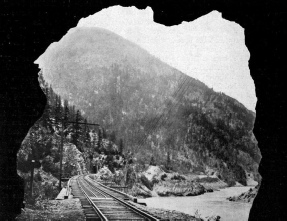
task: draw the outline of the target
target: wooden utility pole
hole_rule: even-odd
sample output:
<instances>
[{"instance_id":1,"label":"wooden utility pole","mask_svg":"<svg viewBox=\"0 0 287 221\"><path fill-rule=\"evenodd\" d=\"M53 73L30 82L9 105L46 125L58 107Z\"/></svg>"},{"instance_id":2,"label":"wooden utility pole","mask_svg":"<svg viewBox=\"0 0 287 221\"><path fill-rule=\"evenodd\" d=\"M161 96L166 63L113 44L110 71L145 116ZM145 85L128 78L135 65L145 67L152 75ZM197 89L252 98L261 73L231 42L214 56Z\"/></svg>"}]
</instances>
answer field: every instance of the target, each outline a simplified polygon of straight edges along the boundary
<instances>
[{"instance_id":1,"label":"wooden utility pole","mask_svg":"<svg viewBox=\"0 0 287 221\"><path fill-rule=\"evenodd\" d=\"M63 151L64 135L64 120L62 117L62 122L61 137L60 152L60 166L59 181L59 190L61 190L62 186L61 187L62 171L62 167ZM78 122L76 123L81 124L90 125L97 126L101 126L98 124L84 123ZM77 122L66 121L66 123L75 123Z\"/></svg>"},{"instance_id":2,"label":"wooden utility pole","mask_svg":"<svg viewBox=\"0 0 287 221\"><path fill-rule=\"evenodd\" d=\"M60 152L60 167L59 182L59 189L60 191L62 187L61 187L62 171L62 164L63 152L63 148L64 132L64 127L63 120L62 118L62 122L61 137Z\"/></svg>"},{"instance_id":3,"label":"wooden utility pole","mask_svg":"<svg viewBox=\"0 0 287 221\"><path fill-rule=\"evenodd\" d=\"M33 185L34 171L34 164L35 160L31 160L31 172L30 187L30 194L31 198L33 194Z\"/></svg>"}]
</instances>

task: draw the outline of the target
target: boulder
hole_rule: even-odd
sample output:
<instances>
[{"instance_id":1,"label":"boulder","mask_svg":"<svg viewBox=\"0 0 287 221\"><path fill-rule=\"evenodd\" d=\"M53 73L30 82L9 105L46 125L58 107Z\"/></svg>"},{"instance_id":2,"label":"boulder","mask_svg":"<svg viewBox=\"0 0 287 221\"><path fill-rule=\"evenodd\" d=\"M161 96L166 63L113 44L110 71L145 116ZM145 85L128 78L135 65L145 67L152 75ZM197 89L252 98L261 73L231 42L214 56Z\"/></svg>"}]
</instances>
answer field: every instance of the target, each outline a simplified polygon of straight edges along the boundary
<instances>
[{"instance_id":1,"label":"boulder","mask_svg":"<svg viewBox=\"0 0 287 221\"><path fill-rule=\"evenodd\" d=\"M196 182L190 181L181 181L175 180L177 181L161 181L154 186L153 190L160 196L194 196L202 194L206 192L205 188L200 184Z\"/></svg>"},{"instance_id":2,"label":"boulder","mask_svg":"<svg viewBox=\"0 0 287 221\"><path fill-rule=\"evenodd\" d=\"M251 177L251 175L247 177L247 186L257 186L258 184L258 182L254 180L253 174Z\"/></svg>"},{"instance_id":3,"label":"boulder","mask_svg":"<svg viewBox=\"0 0 287 221\"><path fill-rule=\"evenodd\" d=\"M219 216L210 216L212 217L208 217L207 221L220 221L221 217Z\"/></svg>"},{"instance_id":4,"label":"boulder","mask_svg":"<svg viewBox=\"0 0 287 221\"><path fill-rule=\"evenodd\" d=\"M158 196L155 192L150 190L145 186L139 183L135 183L137 184L133 185L132 190L133 195L135 196L150 197L154 197Z\"/></svg>"},{"instance_id":5,"label":"boulder","mask_svg":"<svg viewBox=\"0 0 287 221\"><path fill-rule=\"evenodd\" d=\"M176 172L167 173L162 170L159 166L149 166L149 167L146 171L141 174L141 176L144 176L148 181L153 183L157 183L161 181L176 180L186 180L186 178L182 175Z\"/></svg>"},{"instance_id":6,"label":"boulder","mask_svg":"<svg viewBox=\"0 0 287 221\"><path fill-rule=\"evenodd\" d=\"M254 187L256 188L250 188L248 191L237 196L228 197L227 200L232 201L239 202L243 202L252 203L258 192L258 186Z\"/></svg>"},{"instance_id":7,"label":"boulder","mask_svg":"<svg viewBox=\"0 0 287 221\"><path fill-rule=\"evenodd\" d=\"M147 170L140 175L141 184L152 192L154 191L157 195L162 196L193 196L202 194L207 191L202 185L197 182L189 180L184 176L176 172L167 173L162 170L159 166L154 166L150 165Z\"/></svg>"},{"instance_id":8,"label":"boulder","mask_svg":"<svg viewBox=\"0 0 287 221\"><path fill-rule=\"evenodd\" d=\"M99 179L107 181L108 180L112 180L113 176L114 176L112 172L105 166L102 168L101 168L95 176L96 177Z\"/></svg>"},{"instance_id":9,"label":"boulder","mask_svg":"<svg viewBox=\"0 0 287 221\"><path fill-rule=\"evenodd\" d=\"M144 172L143 173L143 174L149 181L155 183L153 182L157 182L161 180L161 176L165 174L165 172L158 166L149 166L149 168Z\"/></svg>"}]
</instances>

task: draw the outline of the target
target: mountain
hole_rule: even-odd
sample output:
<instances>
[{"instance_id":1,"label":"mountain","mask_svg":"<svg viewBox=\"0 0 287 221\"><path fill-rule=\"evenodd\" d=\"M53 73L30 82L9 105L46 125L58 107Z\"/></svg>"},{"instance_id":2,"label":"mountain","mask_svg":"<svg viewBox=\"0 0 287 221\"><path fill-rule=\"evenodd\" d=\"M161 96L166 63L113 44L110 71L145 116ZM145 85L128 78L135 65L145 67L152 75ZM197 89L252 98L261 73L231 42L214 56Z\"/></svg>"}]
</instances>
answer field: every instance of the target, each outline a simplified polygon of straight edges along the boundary
<instances>
[{"instance_id":1,"label":"mountain","mask_svg":"<svg viewBox=\"0 0 287 221\"><path fill-rule=\"evenodd\" d=\"M237 181L245 185L250 177L259 181L258 167L261 157L256 140L252 132L255 119L255 113L249 110L236 100L222 93L218 93L209 88L203 83L188 76L163 62L135 44L107 30L98 28L73 28L58 42L52 44L36 62L43 71L44 78L53 88L60 95L81 110L83 115L91 122L96 122L102 125L110 136L116 137L117 142L123 140L125 151L131 151L140 167L147 163L153 158L156 164L166 166L166 168L185 173L204 173L215 175L232 185Z\"/></svg>"}]
</instances>

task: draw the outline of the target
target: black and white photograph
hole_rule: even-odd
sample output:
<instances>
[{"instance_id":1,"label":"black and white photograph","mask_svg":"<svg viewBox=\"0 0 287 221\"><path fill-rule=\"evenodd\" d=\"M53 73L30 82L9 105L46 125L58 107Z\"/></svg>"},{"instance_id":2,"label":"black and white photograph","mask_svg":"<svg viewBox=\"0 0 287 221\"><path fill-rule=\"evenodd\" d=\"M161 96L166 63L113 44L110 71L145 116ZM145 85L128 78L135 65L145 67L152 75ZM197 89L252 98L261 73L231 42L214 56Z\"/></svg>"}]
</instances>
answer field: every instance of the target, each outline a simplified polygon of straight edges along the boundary
<instances>
[{"instance_id":1,"label":"black and white photograph","mask_svg":"<svg viewBox=\"0 0 287 221\"><path fill-rule=\"evenodd\" d=\"M185 22L173 27L168 27L154 23L152 8L140 10L134 7L114 6L80 20L77 27L71 28L65 36L57 42L53 42L35 62L39 67L39 83L47 98L47 104L42 116L29 131L18 153L18 172L26 180L25 195L26 206L32 210L41 207L55 207L60 210L69 209L77 220L83 217L106 220L158 220L163 219L212 220L248 220L249 211L260 184L261 177L258 171L261 156L256 139L252 132L256 115L255 110L256 100L254 83L249 73L248 62L250 54L244 43L244 29L237 24L223 19L218 11L214 11L191 22Z\"/></svg>"},{"instance_id":2,"label":"black and white photograph","mask_svg":"<svg viewBox=\"0 0 287 221\"><path fill-rule=\"evenodd\" d=\"M282 184L279 173L273 166L266 168L266 145L274 140L274 146L270 145L270 155L279 153L275 146L276 140L271 133L266 144L259 139L267 131L263 128L269 125L257 122L259 107L263 107L258 95L263 90L258 88L252 71L254 59L245 26L227 18L220 10L209 10L192 20L179 19L175 24L165 25L154 18L164 12L152 7L111 5L81 17L71 27L65 19L57 21L64 24L61 38L51 31L52 40L40 54L35 53L39 49L33 48L33 56L27 52L11 55L30 63L21 67L22 73L21 78L11 78L16 84L7 90L3 86L0 94L1 102L14 110L1 112L0 138L1 170L1 195L6 198L0 201L0 216L7 220L67 220L71 221L92 220L147 220L154 221L179 220L202 221L248 221L253 205L262 188L267 189L270 201L265 201L265 207L273 210L270 194L277 194ZM33 39L33 45L42 44L36 32L51 30L55 23L45 26L37 19L31 19L32 32L17 36L25 42L28 38ZM278 188L266 186L265 169L270 170L274 175L273 181L278 183ZM279 120L275 116L275 96L271 105L274 111L270 112L269 129ZM34 69L36 83L23 80L31 65ZM11 28L4 43L12 44L15 30ZM3 62L2 67L11 70L19 69L19 64L14 66ZM67 1L62 14L68 17L71 3ZM20 97L29 86L32 90L29 97ZM9 60L12 56L1 52L1 60ZM269 163L277 163L283 169L280 158L277 162L270 158ZM26 30L25 26L17 25L18 30ZM259 200L256 205L258 213ZM261 121L264 115L259 114Z\"/></svg>"}]
</instances>

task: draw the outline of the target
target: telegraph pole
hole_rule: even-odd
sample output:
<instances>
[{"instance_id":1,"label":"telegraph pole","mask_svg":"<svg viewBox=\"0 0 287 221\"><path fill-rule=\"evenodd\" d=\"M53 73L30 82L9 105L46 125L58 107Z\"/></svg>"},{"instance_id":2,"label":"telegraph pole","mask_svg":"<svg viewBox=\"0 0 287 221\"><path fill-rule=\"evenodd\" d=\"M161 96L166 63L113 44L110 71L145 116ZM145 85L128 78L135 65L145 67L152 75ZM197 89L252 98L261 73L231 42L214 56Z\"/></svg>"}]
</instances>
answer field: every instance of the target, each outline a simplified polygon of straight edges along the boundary
<instances>
[{"instance_id":1,"label":"telegraph pole","mask_svg":"<svg viewBox=\"0 0 287 221\"><path fill-rule=\"evenodd\" d=\"M59 178L60 176L59 181L59 190L61 190L61 186L62 170L62 164L63 152L63 148L64 132L64 127L63 120L62 118L62 122L61 137L60 152L60 171Z\"/></svg>"},{"instance_id":2,"label":"telegraph pole","mask_svg":"<svg viewBox=\"0 0 287 221\"><path fill-rule=\"evenodd\" d=\"M60 166L59 181L59 190L61 190L61 185L62 171L62 167L63 151L64 135L64 120L62 117L62 122L61 137L60 152ZM99 124L85 123L77 122L78 124L83 124L96 126L100 126ZM76 122L68 121L65 123L76 123Z\"/></svg>"},{"instance_id":3,"label":"telegraph pole","mask_svg":"<svg viewBox=\"0 0 287 221\"><path fill-rule=\"evenodd\" d=\"M33 185L34 171L34 164L35 160L31 160L31 172L30 187L30 195L32 198L33 190Z\"/></svg>"}]
</instances>

